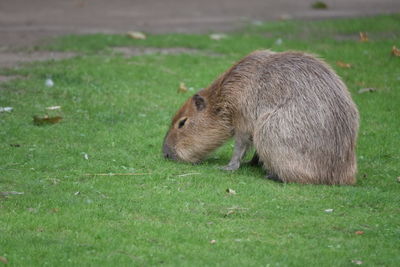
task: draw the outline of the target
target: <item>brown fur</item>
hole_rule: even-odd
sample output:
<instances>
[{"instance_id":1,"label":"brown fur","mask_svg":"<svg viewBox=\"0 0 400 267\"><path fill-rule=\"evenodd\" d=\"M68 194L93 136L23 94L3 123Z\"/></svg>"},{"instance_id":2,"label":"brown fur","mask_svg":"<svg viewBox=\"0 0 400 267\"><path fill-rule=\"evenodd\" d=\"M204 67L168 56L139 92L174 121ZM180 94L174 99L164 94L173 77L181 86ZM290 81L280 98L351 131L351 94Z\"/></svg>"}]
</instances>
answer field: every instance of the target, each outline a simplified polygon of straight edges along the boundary
<instances>
[{"instance_id":1,"label":"brown fur","mask_svg":"<svg viewBox=\"0 0 400 267\"><path fill-rule=\"evenodd\" d=\"M231 162L223 169L234 170L238 168L241 160L249 147L253 144L260 161L269 172L269 177L277 178L284 182L291 182L321 184L355 184L356 163L355 149L359 120L357 109L344 83L327 64L311 55L299 52L290 52L276 53L269 51L255 51L234 65L207 88L202 90L188 100L173 118L171 126L164 140L164 156L177 160L188 162L198 162L232 136L235 140L235 149Z\"/></svg>"}]
</instances>

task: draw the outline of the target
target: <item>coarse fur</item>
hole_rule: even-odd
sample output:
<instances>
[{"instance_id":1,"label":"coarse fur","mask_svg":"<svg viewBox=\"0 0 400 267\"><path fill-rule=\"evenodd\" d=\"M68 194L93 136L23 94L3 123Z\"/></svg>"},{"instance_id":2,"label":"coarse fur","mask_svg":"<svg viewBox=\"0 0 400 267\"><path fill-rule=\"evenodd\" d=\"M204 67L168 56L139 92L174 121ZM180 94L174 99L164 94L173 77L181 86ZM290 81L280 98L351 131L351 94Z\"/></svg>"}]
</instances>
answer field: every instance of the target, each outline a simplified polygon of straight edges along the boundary
<instances>
[{"instance_id":1,"label":"coarse fur","mask_svg":"<svg viewBox=\"0 0 400 267\"><path fill-rule=\"evenodd\" d=\"M175 160L196 163L231 137L235 139L234 153L230 162L224 169L233 170L239 168L241 160L250 146L254 146L260 162L269 173L268 177L286 182L292 182L312 184L355 184L356 165L355 148L359 123L358 111L344 83L326 63L312 55L300 52L287 52L277 53L267 50L255 51L238 62L216 80L207 88L200 91L186 101L173 118L171 126L164 140L163 150L164 156Z\"/></svg>"}]
</instances>

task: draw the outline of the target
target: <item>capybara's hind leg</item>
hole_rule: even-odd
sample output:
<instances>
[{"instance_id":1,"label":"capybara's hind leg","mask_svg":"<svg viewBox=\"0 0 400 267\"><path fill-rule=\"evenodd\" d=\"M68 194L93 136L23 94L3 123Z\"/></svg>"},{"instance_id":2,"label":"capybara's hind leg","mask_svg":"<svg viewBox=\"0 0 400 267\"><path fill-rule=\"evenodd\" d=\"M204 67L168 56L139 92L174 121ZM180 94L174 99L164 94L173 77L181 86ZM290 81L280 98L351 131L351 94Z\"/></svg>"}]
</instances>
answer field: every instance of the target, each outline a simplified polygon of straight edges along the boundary
<instances>
[{"instance_id":1,"label":"capybara's hind leg","mask_svg":"<svg viewBox=\"0 0 400 267\"><path fill-rule=\"evenodd\" d=\"M292 131L297 130L290 127L294 124L290 121L290 117L281 110L261 116L257 122L257 126L254 133L253 142L260 160L267 171L271 175L270 179L277 180L287 183L293 182L306 183L315 183L313 180L317 179L312 170L308 168L310 159L300 152L296 144L290 137ZM306 141L300 140L296 141L306 143Z\"/></svg>"}]
</instances>

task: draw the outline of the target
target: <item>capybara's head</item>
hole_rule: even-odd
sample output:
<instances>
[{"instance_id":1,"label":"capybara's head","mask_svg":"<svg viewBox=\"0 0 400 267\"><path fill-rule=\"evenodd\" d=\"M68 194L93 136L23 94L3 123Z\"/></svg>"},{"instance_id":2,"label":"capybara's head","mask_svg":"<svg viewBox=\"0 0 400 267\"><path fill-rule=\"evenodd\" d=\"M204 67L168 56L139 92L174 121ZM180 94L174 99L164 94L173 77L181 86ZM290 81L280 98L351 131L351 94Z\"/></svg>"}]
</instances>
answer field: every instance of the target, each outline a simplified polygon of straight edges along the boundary
<instances>
[{"instance_id":1,"label":"capybara's head","mask_svg":"<svg viewBox=\"0 0 400 267\"><path fill-rule=\"evenodd\" d=\"M209 102L206 90L201 90L186 101L173 118L168 132L165 137L163 147L163 153L164 157L174 160L186 162L196 163L200 161L210 152L222 144L230 135L229 129L224 121L218 114L220 109L215 107L214 103Z\"/></svg>"}]
</instances>

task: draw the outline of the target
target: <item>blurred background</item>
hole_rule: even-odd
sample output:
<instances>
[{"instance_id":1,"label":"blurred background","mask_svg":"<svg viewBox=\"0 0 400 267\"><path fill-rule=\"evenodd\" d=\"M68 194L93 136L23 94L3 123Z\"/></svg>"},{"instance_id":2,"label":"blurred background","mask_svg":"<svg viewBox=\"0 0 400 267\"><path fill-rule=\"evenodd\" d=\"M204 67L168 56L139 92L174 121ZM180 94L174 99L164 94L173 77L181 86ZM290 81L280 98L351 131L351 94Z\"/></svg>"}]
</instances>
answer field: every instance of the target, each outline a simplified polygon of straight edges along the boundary
<instances>
[{"instance_id":1,"label":"blurred background","mask_svg":"<svg viewBox=\"0 0 400 267\"><path fill-rule=\"evenodd\" d=\"M235 30L249 23L257 24L262 21L296 19L319 19L337 17L351 17L400 12L400 0L326 0L322 1L308 0L197 0L165 0L161 1L149 0L50 0L0 0L0 47L21 46L29 46L46 37L74 33L120 33L133 30L154 33L176 32L193 33L203 33Z\"/></svg>"}]
</instances>

